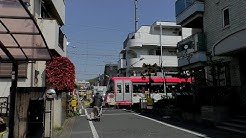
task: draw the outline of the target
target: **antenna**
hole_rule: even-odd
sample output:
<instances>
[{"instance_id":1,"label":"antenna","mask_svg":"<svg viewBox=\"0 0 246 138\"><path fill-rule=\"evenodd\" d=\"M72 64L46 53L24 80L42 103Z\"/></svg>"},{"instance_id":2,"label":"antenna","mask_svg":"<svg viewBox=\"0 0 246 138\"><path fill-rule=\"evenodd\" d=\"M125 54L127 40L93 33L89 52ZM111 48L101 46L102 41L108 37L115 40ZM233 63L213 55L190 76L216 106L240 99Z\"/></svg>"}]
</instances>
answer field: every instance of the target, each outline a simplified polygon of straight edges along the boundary
<instances>
[{"instance_id":1,"label":"antenna","mask_svg":"<svg viewBox=\"0 0 246 138\"><path fill-rule=\"evenodd\" d=\"M134 5L135 3L135 32L137 32L138 26L138 21L137 12L138 6L137 8L138 2L138 0L135 0Z\"/></svg>"}]
</instances>

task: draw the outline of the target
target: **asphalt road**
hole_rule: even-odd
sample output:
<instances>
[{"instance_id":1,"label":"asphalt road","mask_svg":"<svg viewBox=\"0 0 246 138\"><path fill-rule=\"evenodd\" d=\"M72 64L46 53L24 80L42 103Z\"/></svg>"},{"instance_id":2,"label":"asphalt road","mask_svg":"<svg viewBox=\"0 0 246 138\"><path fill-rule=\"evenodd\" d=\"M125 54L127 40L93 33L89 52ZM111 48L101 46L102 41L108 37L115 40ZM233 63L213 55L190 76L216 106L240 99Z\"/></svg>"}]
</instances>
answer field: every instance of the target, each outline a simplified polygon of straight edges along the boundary
<instances>
[{"instance_id":1,"label":"asphalt road","mask_svg":"<svg viewBox=\"0 0 246 138\"><path fill-rule=\"evenodd\" d=\"M83 111L81 116L68 120L65 124L65 131L58 137L61 138L106 138L194 138L198 137L231 138L243 138L243 136L237 135L211 128L206 127L196 124L184 122L170 118L162 118L150 117L133 112L128 110L118 109L109 109L103 108L103 115L100 122L87 120L87 116L92 110L89 108Z\"/></svg>"}]
</instances>

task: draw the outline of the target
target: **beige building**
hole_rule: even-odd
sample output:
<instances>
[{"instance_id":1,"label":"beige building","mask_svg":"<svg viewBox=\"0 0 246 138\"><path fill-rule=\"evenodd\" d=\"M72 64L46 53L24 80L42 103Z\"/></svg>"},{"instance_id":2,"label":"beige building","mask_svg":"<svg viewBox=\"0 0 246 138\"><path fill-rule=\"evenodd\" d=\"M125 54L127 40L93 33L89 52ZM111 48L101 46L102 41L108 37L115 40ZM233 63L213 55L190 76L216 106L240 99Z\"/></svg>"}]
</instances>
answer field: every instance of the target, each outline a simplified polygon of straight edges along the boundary
<instances>
[{"instance_id":1,"label":"beige building","mask_svg":"<svg viewBox=\"0 0 246 138\"><path fill-rule=\"evenodd\" d=\"M66 56L66 46L67 40L65 35L62 30L62 27L65 23L65 0L16 0L18 1L0 0L0 39L1 43L0 54L0 97L9 97L10 93L10 87L13 86L13 76L11 80L13 60L18 62L18 77L16 77L17 82L16 87L24 87L24 94L19 94L20 88L17 92L15 105L22 106L15 112L19 112L17 116L15 113L15 118L27 118L27 112L29 112L30 105L29 102L44 98L44 90L40 88L46 87L45 80L45 65L46 61L51 59L51 56ZM62 122L61 112L61 108L56 108L53 114L45 115L45 119L49 118L48 122L55 122L58 124L51 124L54 126L44 126L45 134L46 137L52 137L51 129L55 126L61 126ZM14 124L14 136L22 136L27 135L29 127L23 119L19 119L19 121L12 121ZM61 104L60 96L54 100L53 106L57 106ZM45 107L50 103L44 100L43 106ZM51 123L44 123L44 119L40 121L46 125ZM55 121L52 120L54 113L57 115L54 118ZM21 112L19 109L21 108L25 109ZM20 100L19 98L25 98Z\"/></svg>"}]
</instances>

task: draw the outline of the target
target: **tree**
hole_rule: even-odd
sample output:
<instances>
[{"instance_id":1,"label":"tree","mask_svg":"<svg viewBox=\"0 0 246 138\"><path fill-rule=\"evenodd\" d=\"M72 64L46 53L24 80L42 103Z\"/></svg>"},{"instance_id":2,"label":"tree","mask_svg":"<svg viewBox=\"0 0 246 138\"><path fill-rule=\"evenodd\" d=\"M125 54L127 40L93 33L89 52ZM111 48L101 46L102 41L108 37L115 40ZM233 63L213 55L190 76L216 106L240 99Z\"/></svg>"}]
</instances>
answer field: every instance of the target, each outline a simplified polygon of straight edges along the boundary
<instances>
[{"instance_id":1,"label":"tree","mask_svg":"<svg viewBox=\"0 0 246 138\"><path fill-rule=\"evenodd\" d=\"M46 65L46 84L53 86L58 92L61 91L71 91L74 89L75 85L75 67L73 63L66 57L53 57L52 60L47 62Z\"/></svg>"}]
</instances>

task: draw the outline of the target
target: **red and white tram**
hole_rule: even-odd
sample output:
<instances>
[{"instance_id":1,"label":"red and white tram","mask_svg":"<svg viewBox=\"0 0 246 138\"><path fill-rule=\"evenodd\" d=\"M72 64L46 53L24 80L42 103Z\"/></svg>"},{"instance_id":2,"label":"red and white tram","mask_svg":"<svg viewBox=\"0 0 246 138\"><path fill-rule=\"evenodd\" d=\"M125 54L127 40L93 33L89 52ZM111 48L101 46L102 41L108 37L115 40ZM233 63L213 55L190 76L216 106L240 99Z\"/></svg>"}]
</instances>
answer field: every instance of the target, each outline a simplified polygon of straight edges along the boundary
<instances>
[{"instance_id":1,"label":"red and white tram","mask_svg":"<svg viewBox=\"0 0 246 138\"><path fill-rule=\"evenodd\" d=\"M168 98L172 97L172 93L175 92L184 91L184 89L187 89L190 83L191 79L189 77L189 79L173 77L161 78L163 77L152 76L151 79L147 77L137 76L133 76L135 77L114 77L110 78L108 86L108 89L104 98L104 101L105 105L115 105L119 106L121 105L130 106L134 104L139 103L141 98L145 98L147 94L148 95L156 102L161 99L165 96L170 97ZM164 84L165 82L166 89L166 93L164 93Z\"/></svg>"}]
</instances>

